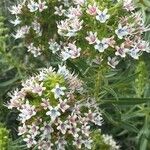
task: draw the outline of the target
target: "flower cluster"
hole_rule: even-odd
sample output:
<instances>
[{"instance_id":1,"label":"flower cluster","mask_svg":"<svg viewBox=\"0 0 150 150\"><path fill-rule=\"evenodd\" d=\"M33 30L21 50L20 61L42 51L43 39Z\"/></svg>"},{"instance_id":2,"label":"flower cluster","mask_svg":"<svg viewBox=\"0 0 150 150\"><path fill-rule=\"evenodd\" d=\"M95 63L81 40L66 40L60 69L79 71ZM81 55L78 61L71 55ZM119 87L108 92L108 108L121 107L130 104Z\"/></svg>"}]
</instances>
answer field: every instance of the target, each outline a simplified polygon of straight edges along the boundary
<instances>
[{"instance_id":1,"label":"flower cluster","mask_svg":"<svg viewBox=\"0 0 150 150\"><path fill-rule=\"evenodd\" d=\"M58 33L65 38L68 37L70 38L66 40L70 43L75 39L79 39L75 47L82 46L86 42L86 50L88 50L88 54L94 55L102 57L108 56L108 60L107 64L114 69L121 59L130 56L134 59L139 59L143 52L150 52L149 42L144 41L142 37L143 33L150 29L144 25L144 19L141 13L135 11L135 7L133 1L129 0L130 1L125 1L116 3L107 8L99 5L99 3L97 2L92 3L88 1L84 1L84 3L80 4L75 4L70 3L66 10L64 14L65 19L61 20L57 25L58 29ZM66 57L65 60L72 57ZM114 10L118 7L118 11ZM79 20L75 22L74 20ZM86 41L82 40L85 39ZM68 53L67 51L64 52Z\"/></svg>"},{"instance_id":2,"label":"flower cluster","mask_svg":"<svg viewBox=\"0 0 150 150\"><path fill-rule=\"evenodd\" d=\"M65 66L60 66L57 72L52 69L51 67L47 69L43 69L36 75L31 77L22 83L22 87L19 91L18 89L8 95L11 97L10 101L7 105L9 109L17 109L19 114L17 119L20 121L20 125L18 129L18 135L21 135L26 143L28 148L37 146L39 149L46 150L55 149L53 148L64 150L68 143L78 148L86 147L87 149L91 149L92 143L92 139L90 135L92 131L91 130L91 125L94 124L100 127L103 121L101 114L98 109L96 103L90 100L83 100L82 96L84 95L83 93L82 82L74 74L70 74Z\"/></svg>"},{"instance_id":3,"label":"flower cluster","mask_svg":"<svg viewBox=\"0 0 150 150\"><path fill-rule=\"evenodd\" d=\"M36 57L42 54L42 51L47 50L51 50L52 53L61 58L62 61L66 61L68 59L74 59L80 57L86 57L86 53L89 59L93 59L93 56L103 58L104 64L105 62L113 68L115 68L119 61L124 58L130 56L134 59L139 59L143 52L150 52L150 47L148 42L143 39L142 34L150 29L144 25L144 18L141 13L135 10L134 2L131 0L127 0L115 2L106 2L110 4L106 7L104 2L102 5L95 1L92 2L88 0L75 0L71 1L65 0L53 2L46 2L43 0L33 0L27 1L25 0L20 4L13 6L9 9L12 14L16 15L15 21L11 20L10 22L15 26L19 25L18 29L14 35L15 39L21 38L25 38L27 50L32 53ZM47 31L53 31L54 31L50 33Z\"/></svg>"}]
</instances>

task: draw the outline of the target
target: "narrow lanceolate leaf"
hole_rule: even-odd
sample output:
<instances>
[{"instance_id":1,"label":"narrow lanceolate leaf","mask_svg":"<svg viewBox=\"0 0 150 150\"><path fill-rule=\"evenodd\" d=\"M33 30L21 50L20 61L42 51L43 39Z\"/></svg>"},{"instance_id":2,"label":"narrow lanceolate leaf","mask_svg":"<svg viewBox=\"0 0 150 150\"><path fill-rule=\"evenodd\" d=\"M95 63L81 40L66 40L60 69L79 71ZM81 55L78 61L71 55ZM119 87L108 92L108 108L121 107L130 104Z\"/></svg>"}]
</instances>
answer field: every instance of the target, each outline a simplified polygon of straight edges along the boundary
<instances>
[{"instance_id":1,"label":"narrow lanceolate leaf","mask_svg":"<svg viewBox=\"0 0 150 150\"><path fill-rule=\"evenodd\" d=\"M125 105L133 105L145 103L150 102L150 98L118 98L118 100L112 99L105 99L103 100L103 104L107 104L105 103L110 104Z\"/></svg>"}]
</instances>

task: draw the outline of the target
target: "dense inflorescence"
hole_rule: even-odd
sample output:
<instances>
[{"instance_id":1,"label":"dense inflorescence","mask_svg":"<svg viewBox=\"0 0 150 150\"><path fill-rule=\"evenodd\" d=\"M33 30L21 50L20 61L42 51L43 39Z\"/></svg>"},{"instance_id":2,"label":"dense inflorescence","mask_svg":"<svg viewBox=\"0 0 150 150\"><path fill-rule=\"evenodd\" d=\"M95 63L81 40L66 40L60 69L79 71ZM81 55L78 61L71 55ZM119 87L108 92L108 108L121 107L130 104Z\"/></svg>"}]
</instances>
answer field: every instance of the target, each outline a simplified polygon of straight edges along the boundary
<instances>
[{"instance_id":1,"label":"dense inflorescence","mask_svg":"<svg viewBox=\"0 0 150 150\"><path fill-rule=\"evenodd\" d=\"M74 74L70 74L68 70L64 66L60 66L57 72L51 67L46 69L42 69L39 73L31 77L22 83L22 87L19 91L18 89L13 92L9 94L11 98L9 103L7 105L9 109L17 109L18 113L18 120L20 121L20 125L18 129L18 135L21 135L26 143L28 148L36 146L39 149L45 150L52 149L59 149L63 150L66 146L70 144L80 149L80 148L84 147L91 150L92 140L90 135L92 131L91 126L92 124L101 127L103 120L101 114L96 104L93 100L84 100L83 93L82 82Z\"/></svg>"},{"instance_id":2,"label":"dense inflorescence","mask_svg":"<svg viewBox=\"0 0 150 150\"><path fill-rule=\"evenodd\" d=\"M10 8L9 9L12 14L16 15L15 21L11 21L15 26L19 26L15 34L13 35L16 39L21 38L25 38L26 46L29 52L30 52L36 57L40 55L45 51L49 51L62 59L62 61L66 61L68 59L73 59L81 57L86 57L86 54L90 60L98 57L114 69L119 62L123 58L130 56L134 59L139 59L143 52L149 52L149 43L143 39L143 33L150 29L144 25L144 18L142 15L142 13L137 11L132 0L128 1L129 0L115 2L111 1L106 2L85 0L61 1L48 1L34 0L26 0L21 3L17 5Z\"/></svg>"}]
</instances>

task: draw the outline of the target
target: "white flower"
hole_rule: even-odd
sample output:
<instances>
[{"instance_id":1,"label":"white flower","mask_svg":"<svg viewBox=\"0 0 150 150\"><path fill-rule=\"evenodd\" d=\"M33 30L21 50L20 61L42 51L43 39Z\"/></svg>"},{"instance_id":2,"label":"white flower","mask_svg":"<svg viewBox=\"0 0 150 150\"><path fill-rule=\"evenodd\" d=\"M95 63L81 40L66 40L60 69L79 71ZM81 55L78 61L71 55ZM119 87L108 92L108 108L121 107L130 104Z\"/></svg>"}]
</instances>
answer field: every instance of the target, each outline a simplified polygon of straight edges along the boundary
<instances>
[{"instance_id":1,"label":"white flower","mask_svg":"<svg viewBox=\"0 0 150 150\"><path fill-rule=\"evenodd\" d=\"M23 5L18 4L20 5L15 5L10 8L7 9L11 12L11 14L17 15L23 13L21 12L22 6Z\"/></svg>"},{"instance_id":2,"label":"white flower","mask_svg":"<svg viewBox=\"0 0 150 150\"><path fill-rule=\"evenodd\" d=\"M35 57L39 56L40 54L41 56L41 49L39 47L35 47L32 42L31 44L27 46L28 52L31 52L34 56Z\"/></svg>"},{"instance_id":3,"label":"white flower","mask_svg":"<svg viewBox=\"0 0 150 150\"><path fill-rule=\"evenodd\" d=\"M88 34L89 35L85 38L89 43L90 44L94 44L97 40L97 32L94 32L94 33L90 31Z\"/></svg>"},{"instance_id":4,"label":"white flower","mask_svg":"<svg viewBox=\"0 0 150 150\"><path fill-rule=\"evenodd\" d=\"M49 100L47 99L43 99L42 97L42 101L41 105L45 110L49 108L48 107L50 106Z\"/></svg>"},{"instance_id":5,"label":"white flower","mask_svg":"<svg viewBox=\"0 0 150 150\"><path fill-rule=\"evenodd\" d=\"M83 142L85 146L87 149L91 149L91 145L93 141L90 139L86 139L88 140L84 140Z\"/></svg>"},{"instance_id":6,"label":"white flower","mask_svg":"<svg viewBox=\"0 0 150 150\"><path fill-rule=\"evenodd\" d=\"M79 136L80 129L77 127L72 126L72 128L71 126L68 132L70 135L71 133L74 138L78 138Z\"/></svg>"},{"instance_id":7,"label":"white flower","mask_svg":"<svg viewBox=\"0 0 150 150\"><path fill-rule=\"evenodd\" d=\"M81 48L77 48L77 45L76 47L75 42L71 43L69 43L67 49L68 47L69 55L70 53L70 58L74 59L80 56L80 54Z\"/></svg>"},{"instance_id":8,"label":"white flower","mask_svg":"<svg viewBox=\"0 0 150 150\"><path fill-rule=\"evenodd\" d=\"M104 9L104 11L97 10L97 14L96 19L102 23L105 23L110 17L110 15L108 13L107 15L108 9Z\"/></svg>"},{"instance_id":9,"label":"white flower","mask_svg":"<svg viewBox=\"0 0 150 150\"><path fill-rule=\"evenodd\" d=\"M51 106L49 106L49 111L46 112L46 115L48 115L52 118L51 119L52 122L56 120L55 119L61 115L59 111L58 110L59 108L58 107L54 107L54 108Z\"/></svg>"},{"instance_id":10,"label":"white flower","mask_svg":"<svg viewBox=\"0 0 150 150\"><path fill-rule=\"evenodd\" d=\"M49 124L46 122L44 122L44 126L39 129L42 131L42 139L49 138L51 138L51 133L55 131L54 130L51 125L49 122Z\"/></svg>"},{"instance_id":11,"label":"white flower","mask_svg":"<svg viewBox=\"0 0 150 150\"><path fill-rule=\"evenodd\" d=\"M60 130L62 134L66 134L67 130L69 127L67 120L66 122L59 121L59 126L57 126L57 130Z\"/></svg>"},{"instance_id":12,"label":"white flower","mask_svg":"<svg viewBox=\"0 0 150 150\"><path fill-rule=\"evenodd\" d=\"M55 87L51 90L54 94L55 99L57 99L64 95L65 94L64 91L65 90L67 89L64 87L60 87L58 83L57 83Z\"/></svg>"},{"instance_id":13,"label":"white flower","mask_svg":"<svg viewBox=\"0 0 150 150\"><path fill-rule=\"evenodd\" d=\"M32 146L37 144L36 139L35 141L34 137L31 137L33 136L28 134L26 138L22 139L26 142L28 148L31 148Z\"/></svg>"},{"instance_id":14,"label":"white flower","mask_svg":"<svg viewBox=\"0 0 150 150\"><path fill-rule=\"evenodd\" d=\"M17 18L13 21L14 20L10 20L10 24L11 23L15 26L19 25L21 22L20 18L19 17L15 17Z\"/></svg>"},{"instance_id":15,"label":"white flower","mask_svg":"<svg viewBox=\"0 0 150 150\"><path fill-rule=\"evenodd\" d=\"M110 149L115 150L119 150L120 148L121 147L117 145L117 144L112 137L113 136L107 135L102 135L102 137L105 143L111 147Z\"/></svg>"},{"instance_id":16,"label":"white flower","mask_svg":"<svg viewBox=\"0 0 150 150\"><path fill-rule=\"evenodd\" d=\"M39 6L37 2L35 2L32 0L30 0L30 1L27 6L28 7L30 12L34 12L38 10Z\"/></svg>"},{"instance_id":17,"label":"white flower","mask_svg":"<svg viewBox=\"0 0 150 150\"><path fill-rule=\"evenodd\" d=\"M36 126L36 125L32 123L32 125L28 125L29 131L27 132L33 136L33 137L37 136L40 132L37 130L39 130L39 126Z\"/></svg>"},{"instance_id":18,"label":"white flower","mask_svg":"<svg viewBox=\"0 0 150 150\"><path fill-rule=\"evenodd\" d=\"M108 57L108 61L107 64L113 68L114 69L115 69L119 62L117 59L117 57L112 57L114 58Z\"/></svg>"},{"instance_id":19,"label":"white flower","mask_svg":"<svg viewBox=\"0 0 150 150\"><path fill-rule=\"evenodd\" d=\"M29 104L29 101L26 101L26 104L22 105L22 108L19 109L21 113L19 115L19 119L23 124L27 119L28 121L31 117L36 115L35 106Z\"/></svg>"},{"instance_id":20,"label":"white flower","mask_svg":"<svg viewBox=\"0 0 150 150\"><path fill-rule=\"evenodd\" d=\"M63 66L61 65L58 66L59 68L57 72L59 74L63 75L65 78L69 73L69 71L64 64Z\"/></svg>"},{"instance_id":21,"label":"white flower","mask_svg":"<svg viewBox=\"0 0 150 150\"><path fill-rule=\"evenodd\" d=\"M129 34L128 29L128 27L126 26L122 27L121 23L120 25L119 23L118 27L119 28L115 30L115 32L117 35L119 39L123 39L123 37L128 35Z\"/></svg>"},{"instance_id":22,"label":"white flower","mask_svg":"<svg viewBox=\"0 0 150 150\"><path fill-rule=\"evenodd\" d=\"M65 61L71 57L71 55L68 50L69 49L66 50L61 52L62 61Z\"/></svg>"},{"instance_id":23,"label":"white flower","mask_svg":"<svg viewBox=\"0 0 150 150\"><path fill-rule=\"evenodd\" d=\"M46 9L49 7L47 5L46 7L46 2L44 1L45 2L41 2L41 0L38 0L38 6L39 12L41 12Z\"/></svg>"},{"instance_id":24,"label":"white flower","mask_svg":"<svg viewBox=\"0 0 150 150\"><path fill-rule=\"evenodd\" d=\"M28 26L23 26L17 30L15 35L12 36L16 39L23 38L24 38L26 33L27 35L29 32L30 27Z\"/></svg>"},{"instance_id":25,"label":"white flower","mask_svg":"<svg viewBox=\"0 0 150 150\"><path fill-rule=\"evenodd\" d=\"M53 51L51 52L54 54L56 54L56 52L60 51L61 47L58 43L51 39L48 44L49 44L49 49Z\"/></svg>"},{"instance_id":26,"label":"white flower","mask_svg":"<svg viewBox=\"0 0 150 150\"><path fill-rule=\"evenodd\" d=\"M115 53L116 56L120 56L124 58L125 56L126 58L126 53L130 50L126 48L125 47L124 43L122 43L120 47L118 46L115 47L117 51Z\"/></svg>"},{"instance_id":27,"label":"white flower","mask_svg":"<svg viewBox=\"0 0 150 150\"><path fill-rule=\"evenodd\" d=\"M109 46L107 42L107 39L103 38L105 39L102 39L102 41L98 40L96 40L96 45L93 47L100 52L105 52L103 51L109 47Z\"/></svg>"},{"instance_id":28,"label":"white flower","mask_svg":"<svg viewBox=\"0 0 150 150\"><path fill-rule=\"evenodd\" d=\"M28 131L26 125L24 123L23 126L19 126L18 129L18 135L22 135L26 133Z\"/></svg>"},{"instance_id":29,"label":"white flower","mask_svg":"<svg viewBox=\"0 0 150 150\"><path fill-rule=\"evenodd\" d=\"M43 91L47 88L45 87L43 87L43 81L42 83L38 84L40 83L34 83L34 86L33 84L31 91L32 89L32 93L36 93L40 96L42 96Z\"/></svg>"},{"instance_id":30,"label":"white flower","mask_svg":"<svg viewBox=\"0 0 150 150\"><path fill-rule=\"evenodd\" d=\"M142 51L140 51L136 46L132 48L128 51L128 54L133 58L137 60L139 59L139 55L140 57L142 53Z\"/></svg>"},{"instance_id":31,"label":"white flower","mask_svg":"<svg viewBox=\"0 0 150 150\"><path fill-rule=\"evenodd\" d=\"M61 5L58 7L55 6L55 8L54 6L55 10L54 14L57 15L62 16L65 12L65 8L64 10L62 5Z\"/></svg>"},{"instance_id":32,"label":"white flower","mask_svg":"<svg viewBox=\"0 0 150 150\"><path fill-rule=\"evenodd\" d=\"M83 142L82 137L80 136L78 137L76 137L73 142L73 146L74 144L77 148L81 149Z\"/></svg>"},{"instance_id":33,"label":"white flower","mask_svg":"<svg viewBox=\"0 0 150 150\"><path fill-rule=\"evenodd\" d=\"M60 98L59 103L58 107L59 105L59 107L63 113L71 106L67 105L67 100L66 98L63 102Z\"/></svg>"}]
</instances>

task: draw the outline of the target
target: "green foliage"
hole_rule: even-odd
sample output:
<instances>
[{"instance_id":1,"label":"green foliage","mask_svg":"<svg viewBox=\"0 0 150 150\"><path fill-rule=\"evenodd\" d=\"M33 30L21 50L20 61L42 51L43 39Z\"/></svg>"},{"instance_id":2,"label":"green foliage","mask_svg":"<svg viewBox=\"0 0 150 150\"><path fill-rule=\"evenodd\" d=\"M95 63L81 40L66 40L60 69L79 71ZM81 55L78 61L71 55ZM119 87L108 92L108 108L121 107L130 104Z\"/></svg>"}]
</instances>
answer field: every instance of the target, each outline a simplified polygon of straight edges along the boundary
<instances>
[{"instance_id":1,"label":"green foliage","mask_svg":"<svg viewBox=\"0 0 150 150\"><path fill-rule=\"evenodd\" d=\"M10 140L9 137L9 131L5 128L3 124L0 124L0 149L3 150L7 150L8 144Z\"/></svg>"}]
</instances>

